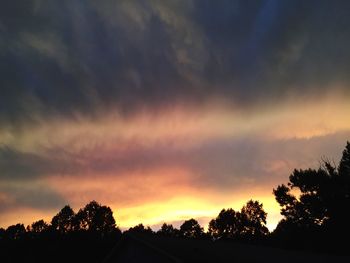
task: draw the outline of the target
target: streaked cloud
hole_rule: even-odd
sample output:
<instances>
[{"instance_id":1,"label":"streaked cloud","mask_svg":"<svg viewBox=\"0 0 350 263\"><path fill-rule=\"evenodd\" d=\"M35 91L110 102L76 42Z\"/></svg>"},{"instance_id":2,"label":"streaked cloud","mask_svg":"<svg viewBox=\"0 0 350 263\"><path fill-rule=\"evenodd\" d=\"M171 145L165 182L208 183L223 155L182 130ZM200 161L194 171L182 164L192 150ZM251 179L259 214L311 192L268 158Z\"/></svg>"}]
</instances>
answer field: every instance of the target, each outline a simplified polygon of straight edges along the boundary
<instances>
[{"instance_id":1,"label":"streaked cloud","mask_svg":"<svg viewBox=\"0 0 350 263\"><path fill-rule=\"evenodd\" d=\"M270 215L269 227L276 225L279 209L273 199L272 188L285 181L293 168L317 167L319 160L324 154L338 161L342 149L350 135L349 47L350 43L349 19L350 1L306 1L198 1L61 1L52 3L38 0L19 4L14 1L5 1L0 11L0 191L1 209L0 225L14 223L20 220L29 223L41 214L48 219L58 208L70 202L77 209L93 198L112 206L119 224L124 227L141 222L152 225L167 221L179 222L187 217L197 217L206 222L224 207L240 208L250 197L262 201ZM20 219L13 214L22 214Z\"/></svg>"}]
</instances>

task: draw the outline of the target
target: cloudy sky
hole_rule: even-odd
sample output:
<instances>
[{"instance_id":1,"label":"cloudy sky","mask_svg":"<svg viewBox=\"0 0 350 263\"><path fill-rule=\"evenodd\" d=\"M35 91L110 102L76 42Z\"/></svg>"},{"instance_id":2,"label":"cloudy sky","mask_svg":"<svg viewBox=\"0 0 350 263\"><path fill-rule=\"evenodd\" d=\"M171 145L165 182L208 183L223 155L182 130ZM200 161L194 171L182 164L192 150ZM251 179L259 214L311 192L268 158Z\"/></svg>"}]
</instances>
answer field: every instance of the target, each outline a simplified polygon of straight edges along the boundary
<instances>
[{"instance_id":1,"label":"cloudy sky","mask_svg":"<svg viewBox=\"0 0 350 263\"><path fill-rule=\"evenodd\" d=\"M318 167L321 158L326 156L337 162L350 135L350 1L225 0L93 1L10 1L1 2L0 18L0 226L4 227L19 222L26 224L42 218L48 220L67 204L77 209L94 199L112 208L118 225L124 228L140 223L155 226L163 222L179 222L194 216L204 225L223 208L239 209L250 198L260 200L268 213L268 225L272 230L280 218L278 206L272 194L272 188L286 181L294 168Z\"/></svg>"}]
</instances>

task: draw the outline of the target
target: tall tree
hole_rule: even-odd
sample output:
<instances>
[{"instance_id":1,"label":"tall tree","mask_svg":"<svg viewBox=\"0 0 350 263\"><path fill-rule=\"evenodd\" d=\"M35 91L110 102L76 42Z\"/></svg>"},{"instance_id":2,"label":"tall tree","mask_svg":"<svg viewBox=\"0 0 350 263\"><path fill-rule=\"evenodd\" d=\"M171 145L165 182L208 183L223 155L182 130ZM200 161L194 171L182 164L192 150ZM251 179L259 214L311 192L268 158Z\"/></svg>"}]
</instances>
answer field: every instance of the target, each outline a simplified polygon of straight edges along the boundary
<instances>
[{"instance_id":1,"label":"tall tree","mask_svg":"<svg viewBox=\"0 0 350 263\"><path fill-rule=\"evenodd\" d=\"M253 237L259 237L267 235L269 231L268 230L266 226L266 222L267 214L264 210L263 208L263 204L261 204L257 201L250 200L242 207L241 212L241 228L242 230L241 235L243 235Z\"/></svg>"}]
</instances>

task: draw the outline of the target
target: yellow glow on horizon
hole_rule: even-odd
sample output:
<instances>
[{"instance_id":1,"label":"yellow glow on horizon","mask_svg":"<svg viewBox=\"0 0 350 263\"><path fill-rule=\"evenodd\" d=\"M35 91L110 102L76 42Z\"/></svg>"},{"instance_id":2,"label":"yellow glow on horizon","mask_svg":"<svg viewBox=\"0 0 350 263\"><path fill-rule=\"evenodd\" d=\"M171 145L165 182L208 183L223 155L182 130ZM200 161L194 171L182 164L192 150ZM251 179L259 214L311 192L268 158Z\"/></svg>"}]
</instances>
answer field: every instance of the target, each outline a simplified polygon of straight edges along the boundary
<instances>
[{"instance_id":1,"label":"yellow glow on horizon","mask_svg":"<svg viewBox=\"0 0 350 263\"><path fill-rule=\"evenodd\" d=\"M95 118L87 118L83 116L77 116L73 119L59 119L43 120L37 125L29 126L14 133L7 127L0 127L0 144L25 153L34 153L44 157L50 154L60 158L58 149L64 151L63 158L71 158L71 154L82 171L71 171L48 175L42 181L60 194L75 208L79 208L94 199L102 203L113 207L118 224L124 228L140 223L147 225L155 225L164 221L168 222L187 219L191 217L206 218L214 218L222 208L233 208L238 210L251 198L262 202L269 215L268 226L272 230L280 219L278 206L274 200L271 185L262 190L240 188L231 194L209 185L202 188L196 182L201 175L187 167L174 166L178 164L164 162L151 168L137 167L135 171L130 168L120 171L109 170L105 172L95 171L92 163L100 160L115 161L114 156L131 163L139 148L146 149L142 154L147 155L147 149L176 149L178 153L185 153L193 148L201 149L203 144L217 140L236 138L252 138L269 142L299 138L311 138L350 130L350 105L348 97L335 94L321 97L295 101L291 100L271 106L262 106L251 111L236 108L224 103L212 103L199 108L182 105L154 113L146 110L132 116L126 117L112 112L102 113ZM47 212L20 208L24 211L19 220L17 216L1 215L1 223L29 220L31 212L31 221L47 217ZM272 160L260 169L272 173L280 173L290 168L286 160ZM238 184L246 183L242 177ZM8 196L0 196L4 200ZM144 161L141 156L138 160Z\"/></svg>"},{"instance_id":2,"label":"yellow glow on horizon","mask_svg":"<svg viewBox=\"0 0 350 263\"><path fill-rule=\"evenodd\" d=\"M91 198L95 199L103 204L109 205L113 210L118 226L123 229L127 229L140 223L151 226L159 225L165 222L168 223L183 221L192 218L199 219L205 229L210 219L215 218L223 208L232 208L239 211L246 202L251 199L260 201L268 215L267 225L270 230L274 229L281 217L279 214L279 207L274 198L270 187L265 188L261 187L252 187L248 189L241 188L231 192L225 192L221 193L211 189L196 188L190 185L189 178L194 177L187 171L176 168L166 170L152 170L118 177L106 176L94 176L80 181L79 176L75 179L71 177L62 177L49 182L52 187L59 191L71 201L74 207L81 207L91 200Z\"/></svg>"},{"instance_id":3,"label":"yellow glow on horizon","mask_svg":"<svg viewBox=\"0 0 350 263\"><path fill-rule=\"evenodd\" d=\"M215 199L215 196L209 197L191 197L181 196L170 200L151 203L147 203L142 205L133 207L116 208L115 207L121 207L117 205L112 205L114 211L114 215L117 220L119 226L123 229L127 229L140 223L151 226L178 221L182 222L191 218L199 219L205 229L207 229L209 221L217 216L222 209L232 208L238 212L242 207L250 198L248 198L249 194L245 194L246 198L238 199L234 198L219 205L211 203L211 200ZM267 226L271 232L276 226L281 217L279 213L279 207L272 196L261 198L257 197L252 199L259 200L263 205L264 209L268 214Z\"/></svg>"}]
</instances>

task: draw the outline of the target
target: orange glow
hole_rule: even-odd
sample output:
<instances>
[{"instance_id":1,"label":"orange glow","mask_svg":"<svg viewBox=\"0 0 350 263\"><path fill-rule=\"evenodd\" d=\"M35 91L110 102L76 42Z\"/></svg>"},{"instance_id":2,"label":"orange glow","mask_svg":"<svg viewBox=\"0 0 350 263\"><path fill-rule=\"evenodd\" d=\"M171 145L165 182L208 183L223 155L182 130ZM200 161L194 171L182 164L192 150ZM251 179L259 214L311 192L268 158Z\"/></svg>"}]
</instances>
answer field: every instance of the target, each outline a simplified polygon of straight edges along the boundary
<instances>
[{"instance_id":1,"label":"orange glow","mask_svg":"<svg viewBox=\"0 0 350 263\"><path fill-rule=\"evenodd\" d=\"M273 198L272 189L278 183L283 183L291 170L301 163L278 156L263 162L258 173L280 175L281 181L265 179L264 185L255 185L254 179L242 176L234 179L234 171L224 171L231 174L236 186L231 190L221 190L219 186L201 185L203 174L184 161L180 162L176 159L196 148L198 153L204 143L243 138L263 141L267 143L296 138L313 138L338 132L350 130L350 104L347 97L333 95L311 100L293 101L252 111L239 110L223 102L208 104L199 109L183 105L167 109L158 114L143 111L133 116L125 117L114 113L102 114L97 119L89 119L77 115L74 120L53 119L49 121L42 121L42 125L30 126L14 135L5 127L0 130L0 144L7 145L21 152L37 154L44 157L48 156L72 162L73 168L65 167L59 172L54 171L41 180L60 195L76 209L94 199L113 208L118 224L125 229L141 222L147 225L155 225L165 221L169 222L195 217L208 219L216 216L222 208L239 209L250 197L263 203L266 210L269 214L268 227L273 230L280 218L279 209ZM21 219L9 214L1 215L1 225L31 220L54 215L54 211L21 210ZM162 154L176 149L175 160L158 160ZM152 160L152 166L147 158L149 151L162 149ZM6 195L0 195L0 199L10 201ZM317 162L319 156L312 155L312 160ZM302 163L310 166L309 158ZM304 155L309 154L309 150L304 148ZM210 152L206 158L212 158ZM243 187L249 183L248 189ZM243 174L245 167L241 167Z\"/></svg>"},{"instance_id":2,"label":"orange glow","mask_svg":"<svg viewBox=\"0 0 350 263\"><path fill-rule=\"evenodd\" d=\"M264 204L264 208L268 213L268 226L270 230L274 229L279 219L279 208L272 195L270 188L255 187L254 189L245 190L242 188L231 193L224 192L220 193L214 190L191 187L190 180L193 176L189 171L185 171L178 168L166 168L166 169L143 171L138 173L121 175L114 177L111 175L85 177L82 181L78 175L75 180L74 177L61 177L48 181L49 185L59 191L70 200L72 205L76 208L81 207L90 200L95 199L104 204L108 204L113 210L118 226L123 229L127 229L140 223L152 226L158 225L164 222L183 221L193 217L201 219L201 223L206 227L210 219L216 217L222 208L233 208L238 211L249 199L258 200Z\"/></svg>"}]
</instances>

